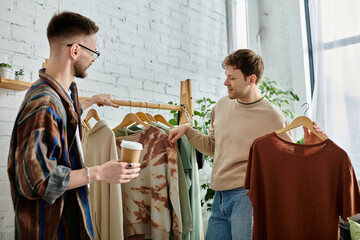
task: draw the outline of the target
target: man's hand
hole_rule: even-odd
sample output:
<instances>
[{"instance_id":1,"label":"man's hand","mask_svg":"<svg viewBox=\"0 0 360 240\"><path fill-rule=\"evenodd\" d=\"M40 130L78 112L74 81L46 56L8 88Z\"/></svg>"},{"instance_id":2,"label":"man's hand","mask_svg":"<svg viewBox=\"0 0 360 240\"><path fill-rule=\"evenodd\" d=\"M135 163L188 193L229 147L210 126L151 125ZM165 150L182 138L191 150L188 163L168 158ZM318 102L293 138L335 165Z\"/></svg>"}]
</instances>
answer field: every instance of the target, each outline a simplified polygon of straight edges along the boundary
<instances>
[{"instance_id":1,"label":"man's hand","mask_svg":"<svg viewBox=\"0 0 360 240\"><path fill-rule=\"evenodd\" d=\"M98 106L102 107L103 106L109 106L117 108L120 106L111 102L111 98L110 94L98 94L91 97L94 99L94 104L95 102Z\"/></svg>"},{"instance_id":2,"label":"man's hand","mask_svg":"<svg viewBox=\"0 0 360 240\"><path fill-rule=\"evenodd\" d=\"M89 167L90 178L91 182L99 181L103 181L109 183L115 184L126 183L139 176L140 168L140 163L133 163L132 162L130 166L127 162L121 162L118 160L111 160L101 165ZM86 185L89 181L89 177L85 168L75 170L70 171L70 181L67 190L69 190L80 187Z\"/></svg>"},{"instance_id":3,"label":"man's hand","mask_svg":"<svg viewBox=\"0 0 360 240\"><path fill-rule=\"evenodd\" d=\"M170 130L169 133L168 139L170 143L171 146L173 146L174 142L175 144L177 140L182 137L189 128L191 126L182 124Z\"/></svg>"},{"instance_id":4,"label":"man's hand","mask_svg":"<svg viewBox=\"0 0 360 240\"><path fill-rule=\"evenodd\" d=\"M125 162L121 162L118 160L113 160L111 161L104 163L106 164L101 165L101 169L98 174L99 174L99 180L105 182L114 184L125 183L129 182L133 179L139 176L140 167L140 163L131 163L131 165L128 164L130 163Z\"/></svg>"},{"instance_id":5,"label":"man's hand","mask_svg":"<svg viewBox=\"0 0 360 240\"><path fill-rule=\"evenodd\" d=\"M304 134L304 144L314 144L322 142L324 140L322 140L313 133L307 129L307 128L303 126ZM316 131L327 137L327 136L315 122L312 122L315 130Z\"/></svg>"},{"instance_id":6,"label":"man's hand","mask_svg":"<svg viewBox=\"0 0 360 240\"><path fill-rule=\"evenodd\" d=\"M80 100L83 110L84 110L93 105L94 104L96 104L101 107L104 106L108 106L117 108L120 106L111 102L111 98L110 94L98 94L89 98Z\"/></svg>"}]
</instances>

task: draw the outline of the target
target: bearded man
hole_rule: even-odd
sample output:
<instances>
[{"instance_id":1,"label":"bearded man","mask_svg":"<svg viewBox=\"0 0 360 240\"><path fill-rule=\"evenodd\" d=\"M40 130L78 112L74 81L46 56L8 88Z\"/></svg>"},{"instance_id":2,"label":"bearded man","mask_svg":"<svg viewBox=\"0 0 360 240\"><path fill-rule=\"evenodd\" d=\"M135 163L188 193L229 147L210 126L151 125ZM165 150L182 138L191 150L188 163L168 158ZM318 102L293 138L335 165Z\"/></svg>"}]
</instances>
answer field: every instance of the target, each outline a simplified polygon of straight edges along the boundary
<instances>
[{"instance_id":1,"label":"bearded man","mask_svg":"<svg viewBox=\"0 0 360 240\"><path fill-rule=\"evenodd\" d=\"M114 159L102 165L90 167L85 167L81 146L81 111L94 104L118 107L110 102L110 96L106 94L100 94L79 102L76 85L74 81L75 77L84 78L87 70L100 54L96 49L98 28L93 21L79 14L70 12L63 12L53 16L47 28L47 35L50 47L50 56L46 69L39 70L39 79L33 83L26 95L17 115L12 134L8 162L8 172L15 215L15 239L94 239L94 231L91 218L87 185L95 181L101 181L118 184L127 182L137 177L140 170L140 164L135 163L129 168L127 164Z\"/></svg>"}]
</instances>

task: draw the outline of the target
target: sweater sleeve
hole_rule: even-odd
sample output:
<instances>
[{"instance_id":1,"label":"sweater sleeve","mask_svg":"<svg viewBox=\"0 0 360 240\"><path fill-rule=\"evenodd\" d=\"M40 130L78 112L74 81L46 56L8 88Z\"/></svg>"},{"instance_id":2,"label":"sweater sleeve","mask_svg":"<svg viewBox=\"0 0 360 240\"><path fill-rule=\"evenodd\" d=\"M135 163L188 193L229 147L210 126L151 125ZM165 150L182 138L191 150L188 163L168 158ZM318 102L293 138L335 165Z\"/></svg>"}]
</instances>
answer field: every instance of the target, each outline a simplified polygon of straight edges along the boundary
<instances>
[{"instance_id":1,"label":"sweater sleeve","mask_svg":"<svg viewBox=\"0 0 360 240\"><path fill-rule=\"evenodd\" d=\"M204 154L209 156L212 157L214 156L215 143L214 124L213 126L214 118L215 114L213 109L211 112L211 122L209 131L208 135L202 133L197 130L190 128L185 133L188 138L189 142L199 151Z\"/></svg>"},{"instance_id":2,"label":"sweater sleeve","mask_svg":"<svg viewBox=\"0 0 360 240\"><path fill-rule=\"evenodd\" d=\"M66 191L70 178L70 168L58 165L58 161L64 153L59 126L62 120L52 108L44 104L32 107L27 106L18 121L18 128L16 142L17 140L15 154L16 158L15 165L15 179L18 192L24 197L32 200L37 199L42 199L51 204Z\"/></svg>"}]
</instances>

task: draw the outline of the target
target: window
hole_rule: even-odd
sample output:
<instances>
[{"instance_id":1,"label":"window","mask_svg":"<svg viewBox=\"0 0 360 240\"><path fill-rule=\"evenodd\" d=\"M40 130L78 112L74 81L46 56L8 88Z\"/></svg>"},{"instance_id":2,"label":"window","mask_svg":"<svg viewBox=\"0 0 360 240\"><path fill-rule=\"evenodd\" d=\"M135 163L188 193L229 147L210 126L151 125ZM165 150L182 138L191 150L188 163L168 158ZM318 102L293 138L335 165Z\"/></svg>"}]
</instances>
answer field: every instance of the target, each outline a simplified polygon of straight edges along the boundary
<instances>
[{"instance_id":1,"label":"window","mask_svg":"<svg viewBox=\"0 0 360 240\"><path fill-rule=\"evenodd\" d=\"M309 14L307 20L309 24L311 31L313 66L313 76L315 84L313 95L314 120L318 122L332 140L345 150L349 155L356 172L357 177L360 178L360 79L360 69L359 65L360 59L360 1L356 0L349 0L345 1L337 0L305 0L305 7L308 7Z\"/></svg>"},{"instance_id":2,"label":"window","mask_svg":"<svg viewBox=\"0 0 360 240\"><path fill-rule=\"evenodd\" d=\"M236 14L236 49L244 48L248 48L248 40L247 35L248 37L247 30L247 0L236 0L235 4Z\"/></svg>"}]
</instances>

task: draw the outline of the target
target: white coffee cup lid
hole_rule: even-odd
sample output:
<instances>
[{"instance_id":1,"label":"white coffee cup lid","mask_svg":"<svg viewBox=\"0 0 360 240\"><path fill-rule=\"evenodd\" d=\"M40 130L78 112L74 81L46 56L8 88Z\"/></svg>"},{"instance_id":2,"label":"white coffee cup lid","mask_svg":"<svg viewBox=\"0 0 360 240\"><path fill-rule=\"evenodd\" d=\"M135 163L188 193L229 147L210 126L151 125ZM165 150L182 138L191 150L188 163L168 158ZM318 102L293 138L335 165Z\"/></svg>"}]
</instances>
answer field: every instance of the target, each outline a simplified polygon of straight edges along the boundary
<instances>
[{"instance_id":1,"label":"white coffee cup lid","mask_svg":"<svg viewBox=\"0 0 360 240\"><path fill-rule=\"evenodd\" d=\"M126 148L134 150L142 150L143 148L142 144L137 142L122 140L124 141L122 141L120 146Z\"/></svg>"}]
</instances>

